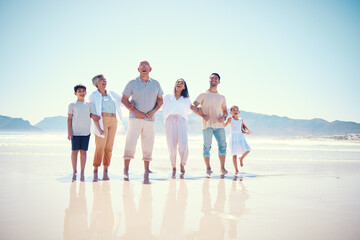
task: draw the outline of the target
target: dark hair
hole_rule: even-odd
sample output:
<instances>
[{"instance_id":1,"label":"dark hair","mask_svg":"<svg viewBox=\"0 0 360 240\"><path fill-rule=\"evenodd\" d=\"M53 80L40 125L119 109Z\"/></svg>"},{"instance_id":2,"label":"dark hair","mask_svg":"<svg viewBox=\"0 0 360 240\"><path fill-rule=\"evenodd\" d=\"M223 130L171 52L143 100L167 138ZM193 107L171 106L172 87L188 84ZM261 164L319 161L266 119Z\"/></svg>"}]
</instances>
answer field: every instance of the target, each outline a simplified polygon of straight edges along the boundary
<instances>
[{"instance_id":1,"label":"dark hair","mask_svg":"<svg viewBox=\"0 0 360 240\"><path fill-rule=\"evenodd\" d=\"M234 108L237 108L239 111L239 107L235 105L233 105L230 109L230 111L233 111Z\"/></svg>"},{"instance_id":2,"label":"dark hair","mask_svg":"<svg viewBox=\"0 0 360 240\"><path fill-rule=\"evenodd\" d=\"M185 98L189 98L189 95L187 85L184 79L182 78L178 78L180 79L176 80L176 82L180 80L181 80L185 83L184 84L185 89L182 90L181 95L181 96ZM174 94L176 91L176 87L174 87Z\"/></svg>"},{"instance_id":3,"label":"dark hair","mask_svg":"<svg viewBox=\"0 0 360 240\"><path fill-rule=\"evenodd\" d=\"M78 89L84 89L86 92L86 86L81 84L77 84L79 85L74 86L74 92L77 92Z\"/></svg>"},{"instance_id":4,"label":"dark hair","mask_svg":"<svg viewBox=\"0 0 360 240\"><path fill-rule=\"evenodd\" d=\"M220 75L217 73L213 73L209 76L211 77L212 75L216 75L219 79L220 81Z\"/></svg>"}]
</instances>

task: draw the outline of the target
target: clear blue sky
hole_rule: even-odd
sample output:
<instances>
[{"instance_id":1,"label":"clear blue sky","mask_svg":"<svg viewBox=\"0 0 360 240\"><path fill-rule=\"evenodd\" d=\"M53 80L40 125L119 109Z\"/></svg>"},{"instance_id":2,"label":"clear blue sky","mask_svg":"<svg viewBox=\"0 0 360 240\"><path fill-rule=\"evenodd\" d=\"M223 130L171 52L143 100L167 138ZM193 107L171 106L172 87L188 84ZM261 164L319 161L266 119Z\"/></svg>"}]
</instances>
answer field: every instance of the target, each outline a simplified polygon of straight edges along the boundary
<instances>
[{"instance_id":1,"label":"clear blue sky","mask_svg":"<svg viewBox=\"0 0 360 240\"><path fill-rule=\"evenodd\" d=\"M153 68L151 76L160 82L165 93L171 93L175 80L182 77L187 81L192 99L208 88L208 76L213 72L217 72L222 76L218 91L225 95L229 106L236 104L243 110L260 113L277 115L300 119L323 118L328 121L339 120L360 122L360 1L334 0L268 0L174 1L168 0L112 1L76 0L54 1L48 0L40 1L0 0L0 84L0 115L23 118L34 124L49 116L67 115L67 105L74 100L73 85L83 82L88 88L88 94L95 90L90 81L95 74L103 73L108 80L108 89L121 93L127 82L138 75L137 68L139 62L144 59L149 60Z\"/></svg>"}]
</instances>

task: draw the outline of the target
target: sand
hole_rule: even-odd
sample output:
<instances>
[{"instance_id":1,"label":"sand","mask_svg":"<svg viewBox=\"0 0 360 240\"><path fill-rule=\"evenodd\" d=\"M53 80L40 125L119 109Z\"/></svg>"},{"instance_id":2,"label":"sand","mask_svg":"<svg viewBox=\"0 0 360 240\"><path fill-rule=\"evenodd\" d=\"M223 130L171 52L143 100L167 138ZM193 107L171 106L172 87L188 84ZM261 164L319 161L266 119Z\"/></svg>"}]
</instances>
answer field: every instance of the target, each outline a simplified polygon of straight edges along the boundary
<instances>
[{"instance_id":1,"label":"sand","mask_svg":"<svg viewBox=\"0 0 360 240\"><path fill-rule=\"evenodd\" d=\"M71 167L66 136L0 136L0 161L2 166L0 170L0 239L213 239L360 239L360 189L358 185L360 181L360 144L345 144L323 143L328 147L319 149L319 144L302 144L283 149L279 147L277 151L284 153L276 158L276 154L266 159L255 153L256 149L263 152L265 147L255 140L248 139L255 152L245 160L245 166L238 175L234 175L231 160L228 156L226 167L232 171L223 178L218 174L218 161L216 157L212 158L214 173L210 178L206 178L201 155L201 138L191 138L191 154L184 179L178 174L172 179L170 165L166 158L167 153L164 149L164 142L155 146L155 158L151 167L156 173L144 177L141 159L135 159L131 164L129 181L124 181L122 174L121 147L115 151L110 169L110 180L93 182L91 163L93 144L89 150L89 159L87 165L85 182L71 180ZM315 155L322 151L324 156L335 148L337 156L346 156L342 159L317 159L300 156L293 151L306 145ZM120 145L124 142L120 138L116 144ZM165 140L160 137L158 141Z\"/></svg>"}]
</instances>

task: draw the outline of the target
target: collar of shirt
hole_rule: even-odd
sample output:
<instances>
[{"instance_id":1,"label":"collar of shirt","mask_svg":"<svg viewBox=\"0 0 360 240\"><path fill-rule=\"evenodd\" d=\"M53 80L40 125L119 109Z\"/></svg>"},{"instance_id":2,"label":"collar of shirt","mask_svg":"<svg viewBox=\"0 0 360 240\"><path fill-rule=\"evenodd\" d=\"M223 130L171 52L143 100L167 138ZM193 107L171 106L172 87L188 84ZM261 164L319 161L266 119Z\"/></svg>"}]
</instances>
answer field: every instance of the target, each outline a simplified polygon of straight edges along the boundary
<instances>
[{"instance_id":1,"label":"collar of shirt","mask_svg":"<svg viewBox=\"0 0 360 240\"><path fill-rule=\"evenodd\" d=\"M143 83L146 83L151 81L153 80L149 77L148 81L146 81L142 80L139 76L138 79L138 80Z\"/></svg>"}]
</instances>

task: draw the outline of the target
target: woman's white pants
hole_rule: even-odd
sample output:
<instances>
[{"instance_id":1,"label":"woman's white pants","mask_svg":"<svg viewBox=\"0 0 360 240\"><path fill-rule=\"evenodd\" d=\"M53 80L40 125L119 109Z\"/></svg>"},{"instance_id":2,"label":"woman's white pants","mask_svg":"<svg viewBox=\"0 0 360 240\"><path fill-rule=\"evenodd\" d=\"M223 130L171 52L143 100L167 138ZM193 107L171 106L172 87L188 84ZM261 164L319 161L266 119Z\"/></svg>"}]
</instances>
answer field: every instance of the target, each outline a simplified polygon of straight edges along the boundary
<instances>
[{"instance_id":1,"label":"woman's white pants","mask_svg":"<svg viewBox=\"0 0 360 240\"><path fill-rule=\"evenodd\" d=\"M188 143L187 128L187 124L186 119L179 115L170 115L165 121L165 127L168 149L171 163L172 167L176 167L177 146L182 164L185 167L188 156Z\"/></svg>"}]
</instances>

